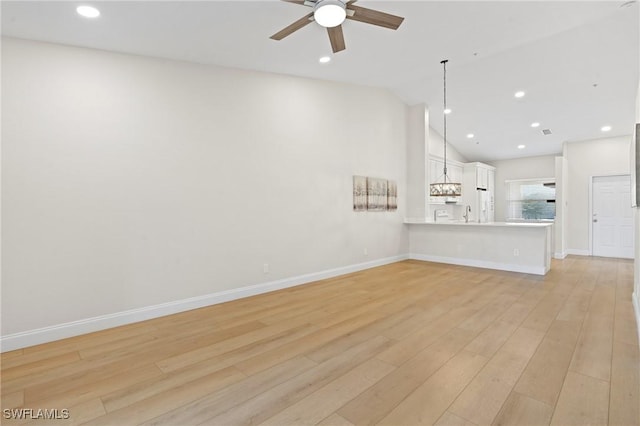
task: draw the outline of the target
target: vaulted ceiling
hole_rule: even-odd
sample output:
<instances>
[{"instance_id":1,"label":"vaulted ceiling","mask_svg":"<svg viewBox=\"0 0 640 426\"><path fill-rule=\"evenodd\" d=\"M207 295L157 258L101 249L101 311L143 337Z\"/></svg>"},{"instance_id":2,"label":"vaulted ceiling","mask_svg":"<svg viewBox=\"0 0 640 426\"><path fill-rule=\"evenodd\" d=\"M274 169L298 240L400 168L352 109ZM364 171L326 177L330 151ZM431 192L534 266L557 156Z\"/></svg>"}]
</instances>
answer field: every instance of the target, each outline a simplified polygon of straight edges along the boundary
<instances>
[{"instance_id":1,"label":"vaulted ceiling","mask_svg":"<svg viewBox=\"0 0 640 426\"><path fill-rule=\"evenodd\" d=\"M102 16L90 21L75 14L76 2L44 1L2 1L2 34L7 36L152 56L388 88L409 104L426 103L429 107L432 127L442 134L442 59L448 59L448 103L452 110L447 127L449 140L468 160L488 160L560 153L564 142L632 134L636 91L639 79L640 40L638 2L609 1L358 1L358 5L406 17L397 31L348 20L343 25L347 50L332 55L326 30L313 23L278 42L268 37L311 11L306 6L274 0L237 1L124 1L86 2L99 8ZM333 61L320 65L318 58L329 55ZM525 91L523 98L514 98L515 91ZM612 127L606 134L600 130L605 124ZM542 135L542 129L551 129L551 135ZM539 122L541 127L531 128L532 122Z\"/></svg>"}]
</instances>

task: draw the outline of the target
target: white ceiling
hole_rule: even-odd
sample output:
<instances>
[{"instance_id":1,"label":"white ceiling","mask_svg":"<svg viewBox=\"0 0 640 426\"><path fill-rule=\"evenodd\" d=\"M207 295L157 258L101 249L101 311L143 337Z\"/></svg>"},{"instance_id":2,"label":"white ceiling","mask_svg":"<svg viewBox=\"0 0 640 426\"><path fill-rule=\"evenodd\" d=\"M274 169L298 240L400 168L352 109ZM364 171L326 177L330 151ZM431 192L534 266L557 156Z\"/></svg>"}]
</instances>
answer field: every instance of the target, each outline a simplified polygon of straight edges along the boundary
<instances>
[{"instance_id":1,"label":"white ceiling","mask_svg":"<svg viewBox=\"0 0 640 426\"><path fill-rule=\"evenodd\" d=\"M560 153L564 142L632 134L636 91L639 79L639 5L622 6L623 1L386 1L360 0L359 5L406 17L397 32L349 20L343 25L347 50L334 55L331 64L319 65L318 58L331 52L326 30L313 23L279 42L268 37L311 10L303 6L274 0L253 1L94 1L72 2L46 1L2 1L2 35L153 56L389 88L409 104L424 102L430 106L432 127L442 134L442 59L448 58L448 104L454 111L448 118L448 139L467 159L480 161ZM74 12L78 4L91 4L100 8L102 16L94 21L80 17ZM515 90L526 90L525 98L514 99ZM604 135L599 129L610 124L614 130ZM541 129L551 128L553 135L543 137ZM537 130L529 126L534 120L542 124ZM467 132L476 134L473 140L466 139ZM517 150L518 144L525 144L527 149Z\"/></svg>"}]
</instances>

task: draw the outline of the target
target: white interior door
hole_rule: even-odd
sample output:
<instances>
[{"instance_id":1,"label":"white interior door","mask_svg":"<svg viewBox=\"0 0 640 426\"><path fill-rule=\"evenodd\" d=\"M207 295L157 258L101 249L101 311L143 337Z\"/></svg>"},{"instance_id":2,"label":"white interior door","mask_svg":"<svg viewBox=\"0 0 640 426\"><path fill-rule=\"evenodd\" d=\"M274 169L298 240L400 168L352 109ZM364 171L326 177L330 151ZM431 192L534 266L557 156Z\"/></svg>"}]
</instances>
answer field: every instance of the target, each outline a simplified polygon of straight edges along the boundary
<instances>
[{"instance_id":1,"label":"white interior door","mask_svg":"<svg viewBox=\"0 0 640 426\"><path fill-rule=\"evenodd\" d=\"M592 198L593 214L592 221L593 255L598 256L624 258L634 258L634 252L633 211L631 207L630 190L630 176L625 174L620 176L593 177L593 191Z\"/></svg>"}]
</instances>

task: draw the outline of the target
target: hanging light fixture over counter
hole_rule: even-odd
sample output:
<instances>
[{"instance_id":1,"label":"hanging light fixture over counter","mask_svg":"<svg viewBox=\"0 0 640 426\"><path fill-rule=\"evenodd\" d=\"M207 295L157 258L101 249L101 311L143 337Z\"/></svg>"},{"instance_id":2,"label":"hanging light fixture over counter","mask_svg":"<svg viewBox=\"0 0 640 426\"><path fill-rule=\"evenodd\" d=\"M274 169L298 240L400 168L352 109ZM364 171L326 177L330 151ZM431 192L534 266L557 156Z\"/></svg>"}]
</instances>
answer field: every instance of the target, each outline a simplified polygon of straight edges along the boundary
<instances>
[{"instance_id":1,"label":"hanging light fixture over counter","mask_svg":"<svg viewBox=\"0 0 640 426\"><path fill-rule=\"evenodd\" d=\"M446 72L446 65L449 60L444 60L440 62L443 64L444 77L443 81L444 95L444 106L443 110L444 126L444 133L443 137L444 141L444 161L443 176L441 177L441 181L437 181L430 184L430 196L434 197L456 197L461 196L461 191L462 187L461 183L453 182L449 179L447 172L447 115L446 111L448 111L447 105Z\"/></svg>"}]
</instances>

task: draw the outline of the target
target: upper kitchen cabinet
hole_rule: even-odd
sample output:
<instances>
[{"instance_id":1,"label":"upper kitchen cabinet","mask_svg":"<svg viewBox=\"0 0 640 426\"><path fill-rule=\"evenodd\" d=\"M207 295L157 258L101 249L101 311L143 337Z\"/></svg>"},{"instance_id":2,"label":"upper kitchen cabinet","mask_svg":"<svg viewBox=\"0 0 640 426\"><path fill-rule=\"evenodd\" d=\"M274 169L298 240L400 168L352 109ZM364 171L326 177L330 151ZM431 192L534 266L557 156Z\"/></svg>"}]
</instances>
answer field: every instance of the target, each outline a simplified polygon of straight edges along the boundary
<instances>
[{"instance_id":1,"label":"upper kitchen cabinet","mask_svg":"<svg viewBox=\"0 0 640 426\"><path fill-rule=\"evenodd\" d=\"M495 167L483 163L476 162L465 164L464 173L467 178L464 182L473 190L477 189L482 190L488 190L493 189L495 176ZM463 190L468 188L463 188Z\"/></svg>"}]
</instances>

